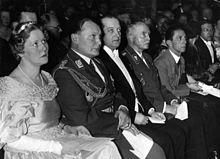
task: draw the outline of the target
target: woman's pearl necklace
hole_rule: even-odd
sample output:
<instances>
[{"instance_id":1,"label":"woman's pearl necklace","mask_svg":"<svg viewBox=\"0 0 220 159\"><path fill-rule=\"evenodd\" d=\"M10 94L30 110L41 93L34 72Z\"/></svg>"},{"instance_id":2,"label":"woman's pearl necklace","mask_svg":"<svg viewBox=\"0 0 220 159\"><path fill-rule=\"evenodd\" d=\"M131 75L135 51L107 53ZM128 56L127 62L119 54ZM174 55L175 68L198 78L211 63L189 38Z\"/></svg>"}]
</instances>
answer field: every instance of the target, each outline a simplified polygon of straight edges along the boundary
<instances>
[{"instance_id":1,"label":"woman's pearl necklace","mask_svg":"<svg viewBox=\"0 0 220 159\"><path fill-rule=\"evenodd\" d=\"M22 73L26 78L27 79L37 88L40 89L42 88L36 84L23 70L20 66L19 64L18 67ZM41 82L42 86L44 86L44 82L41 74L40 73Z\"/></svg>"}]
</instances>

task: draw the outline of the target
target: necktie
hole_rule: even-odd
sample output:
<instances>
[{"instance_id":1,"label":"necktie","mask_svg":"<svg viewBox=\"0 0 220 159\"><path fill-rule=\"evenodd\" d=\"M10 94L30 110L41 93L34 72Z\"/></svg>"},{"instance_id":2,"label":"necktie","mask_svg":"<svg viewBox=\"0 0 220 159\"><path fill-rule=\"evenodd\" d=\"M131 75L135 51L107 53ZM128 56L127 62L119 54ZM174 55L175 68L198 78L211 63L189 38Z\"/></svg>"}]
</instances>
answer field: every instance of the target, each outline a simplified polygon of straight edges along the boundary
<instances>
[{"instance_id":1,"label":"necktie","mask_svg":"<svg viewBox=\"0 0 220 159\"><path fill-rule=\"evenodd\" d=\"M146 61L143 55L140 56L141 58L148 68L149 68L149 66Z\"/></svg>"},{"instance_id":2,"label":"necktie","mask_svg":"<svg viewBox=\"0 0 220 159\"><path fill-rule=\"evenodd\" d=\"M95 75L102 79L103 82L105 82L105 78L104 77L98 68L95 64L93 60L91 58L90 63L91 64L89 64L92 69L93 74L97 74Z\"/></svg>"},{"instance_id":3,"label":"necktie","mask_svg":"<svg viewBox=\"0 0 220 159\"><path fill-rule=\"evenodd\" d=\"M89 64L92 69L92 70L96 72L92 59L91 59Z\"/></svg>"},{"instance_id":4,"label":"necktie","mask_svg":"<svg viewBox=\"0 0 220 159\"><path fill-rule=\"evenodd\" d=\"M177 63L177 66L180 67L181 65L181 61L180 59Z\"/></svg>"}]
</instances>

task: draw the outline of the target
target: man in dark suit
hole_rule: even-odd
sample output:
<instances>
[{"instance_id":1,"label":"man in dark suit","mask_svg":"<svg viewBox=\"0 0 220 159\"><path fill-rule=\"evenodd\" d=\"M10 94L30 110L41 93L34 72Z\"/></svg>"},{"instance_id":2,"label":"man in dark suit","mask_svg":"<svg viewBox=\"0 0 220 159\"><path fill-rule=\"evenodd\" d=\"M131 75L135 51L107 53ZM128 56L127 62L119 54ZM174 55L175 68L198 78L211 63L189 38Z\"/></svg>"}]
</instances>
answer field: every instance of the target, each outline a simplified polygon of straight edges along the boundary
<instances>
[{"instance_id":1,"label":"man in dark suit","mask_svg":"<svg viewBox=\"0 0 220 159\"><path fill-rule=\"evenodd\" d=\"M121 154L124 159L134 159L139 157L132 153L132 146L129 144L135 144L128 141L124 135L124 132L128 132L132 133L133 139L137 137L134 135L139 135L139 132L131 122L128 111L124 99L115 93L112 81L102 62L94 57L99 56L99 50L101 43L100 39L101 31L97 24L87 18L74 19L72 24L71 43L71 48L64 59L56 70L55 69L54 77L58 85L60 90L58 94L58 101L61 107L62 113L62 121L67 124L72 125L84 125L91 133L94 137L112 137L118 147ZM149 148L147 157L152 158L159 158L164 159L165 157L163 150L155 143L152 143L152 148L151 145ZM150 146L151 144L152 140L148 138Z\"/></svg>"},{"instance_id":2,"label":"man in dark suit","mask_svg":"<svg viewBox=\"0 0 220 159\"><path fill-rule=\"evenodd\" d=\"M148 99L153 105L156 109L158 111L165 113L169 113L174 116L176 115L177 107L179 106L177 98L165 87L161 85L160 80L157 73L157 70L152 61L149 55L143 53L143 51L148 48L150 40L149 36L150 32L149 28L142 22L135 22L129 26L127 32L128 45L122 53L123 57L128 60L127 67L131 69L142 84L142 89L145 95ZM188 134L186 143L187 145L187 153L186 158L206 158L207 157L202 122L200 116L196 116L191 114L191 110L189 108L189 119L182 121L175 119L168 120L166 124L170 124L175 127L180 127L186 132L187 136Z\"/></svg>"},{"instance_id":3,"label":"man in dark suit","mask_svg":"<svg viewBox=\"0 0 220 159\"><path fill-rule=\"evenodd\" d=\"M200 37L195 41L195 45L198 51L199 56L201 64L203 70L207 70L212 74L213 74L218 77L220 77L219 72L220 66L219 61L218 61L216 56L216 52L212 43L214 33L214 29L211 22L207 20L203 20L200 24Z\"/></svg>"}]
</instances>

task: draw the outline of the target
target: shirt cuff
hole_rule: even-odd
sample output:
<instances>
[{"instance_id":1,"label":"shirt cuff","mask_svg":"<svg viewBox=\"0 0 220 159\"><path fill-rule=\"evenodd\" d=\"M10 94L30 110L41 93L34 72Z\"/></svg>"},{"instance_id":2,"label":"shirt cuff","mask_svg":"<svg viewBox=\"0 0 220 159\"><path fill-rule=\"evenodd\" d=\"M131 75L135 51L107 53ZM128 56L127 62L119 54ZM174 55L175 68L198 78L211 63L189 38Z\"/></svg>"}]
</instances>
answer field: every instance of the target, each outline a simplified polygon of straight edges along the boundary
<instances>
[{"instance_id":1,"label":"shirt cuff","mask_svg":"<svg viewBox=\"0 0 220 159\"><path fill-rule=\"evenodd\" d=\"M177 102L178 103L179 102L178 99L173 99L170 103L172 107L173 102Z\"/></svg>"},{"instance_id":2,"label":"shirt cuff","mask_svg":"<svg viewBox=\"0 0 220 159\"><path fill-rule=\"evenodd\" d=\"M118 109L119 110L124 110L129 111L129 109L124 105L120 105Z\"/></svg>"},{"instance_id":3,"label":"shirt cuff","mask_svg":"<svg viewBox=\"0 0 220 159\"><path fill-rule=\"evenodd\" d=\"M165 113L166 109L166 102L164 102L164 105L162 113Z\"/></svg>"},{"instance_id":4,"label":"shirt cuff","mask_svg":"<svg viewBox=\"0 0 220 159\"><path fill-rule=\"evenodd\" d=\"M154 113L155 109L154 108L150 108L148 111L148 114L151 115L153 111Z\"/></svg>"}]
</instances>

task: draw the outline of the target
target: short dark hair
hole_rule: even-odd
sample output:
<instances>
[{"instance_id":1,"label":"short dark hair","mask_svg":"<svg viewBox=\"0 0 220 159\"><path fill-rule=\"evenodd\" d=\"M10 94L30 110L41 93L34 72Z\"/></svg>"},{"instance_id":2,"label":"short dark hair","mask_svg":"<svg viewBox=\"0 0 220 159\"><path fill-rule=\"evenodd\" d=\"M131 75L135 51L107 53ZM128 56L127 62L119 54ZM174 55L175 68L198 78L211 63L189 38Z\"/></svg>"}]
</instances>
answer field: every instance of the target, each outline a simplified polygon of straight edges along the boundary
<instances>
[{"instance_id":1,"label":"short dark hair","mask_svg":"<svg viewBox=\"0 0 220 159\"><path fill-rule=\"evenodd\" d=\"M176 26L172 26L168 28L165 34L165 40L167 41L168 40L172 40L173 36L174 36L174 32L178 30L182 30L186 33L185 29L181 26L179 25L174 25Z\"/></svg>"},{"instance_id":2,"label":"short dark hair","mask_svg":"<svg viewBox=\"0 0 220 159\"><path fill-rule=\"evenodd\" d=\"M200 21L199 26L200 24L199 31L200 35L201 34L202 28L201 29L202 25L207 24L211 24L213 27L213 24L210 20L204 19Z\"/></svg>"},{"instance_id":3,"label":"short dark hair","mask_svg":"<svg viewBox=\"0 0 220 159\"><path fill-rule=\"evenodd\" d=\"M121 25L122 27L121 22L116 16L109 14L108 14L103 17L97 22L100 27L101 31L101 35L102 35L101 39L103 40L103 36L105 35L104 32L104 26L102 22L103 19L107 18L112 19L113 18L117 20L118 20L118 21L120 25L120 27ZM103 41L102 44L104 44Z\"/></svg>"},{"instance_id":4,"label":"short dark hair","mask_svg":"<svg viewBox=\"0 0 220 159\"><path fill-rule=\"evenodd\" d=\"M113 18L118 20L119 22L119 19L115 16L110 14L106 14L108 15L103 16L100 21L101 26L99 27L102 27L102 30L104 26L103 25L102 20L106 18L108 18L112 19Z\"/></svg>"},{"instance_id":5,"label":"short dark hair","mask_svg":"<svg viewBox=\"0 0 220 159\"><path fill-rule=\"evenodd\" d=\"M68 21L64 27L63 26L63 30L62 37L66 37L71 35L72 33L76 33L82 30L82 26L83 26L85 22L89 21L93 21L93 20L89 18L84 16L80 17L81 16L77 16Z\"/></svg>"}]
</instances>

